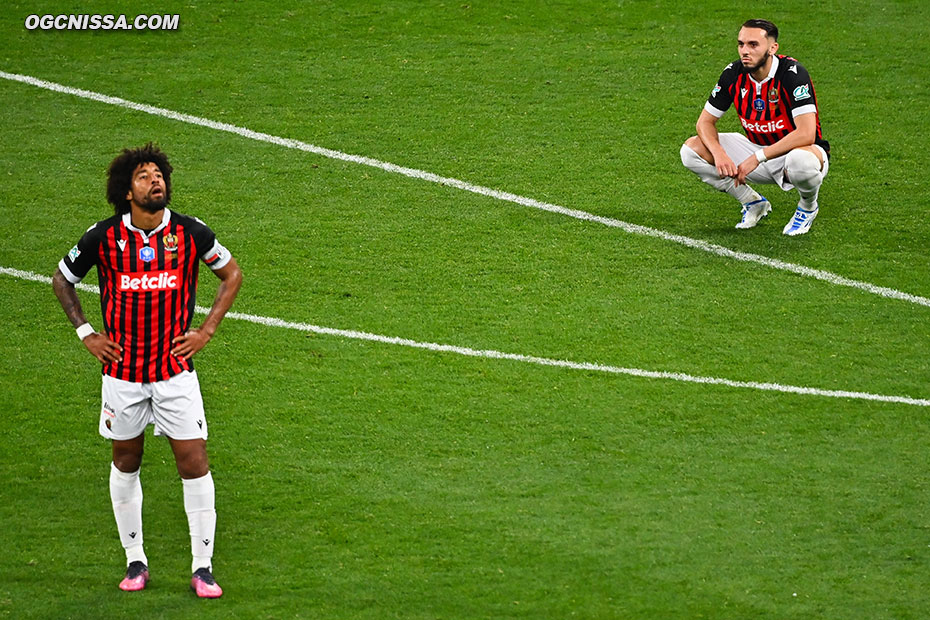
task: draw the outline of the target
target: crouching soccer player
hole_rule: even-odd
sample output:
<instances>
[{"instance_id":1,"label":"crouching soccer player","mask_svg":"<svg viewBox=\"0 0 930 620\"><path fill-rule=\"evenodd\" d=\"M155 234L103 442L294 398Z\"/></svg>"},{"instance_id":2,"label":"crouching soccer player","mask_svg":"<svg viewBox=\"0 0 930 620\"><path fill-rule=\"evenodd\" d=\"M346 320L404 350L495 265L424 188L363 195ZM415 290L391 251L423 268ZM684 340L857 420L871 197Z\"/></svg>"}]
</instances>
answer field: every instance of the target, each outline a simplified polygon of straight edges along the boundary
<instances>
[{"instance_id":1,"label":"crouching soccer player","mask_svg":"<svg viewBox=\"0 0 930 620\"><path fill-rule=\"evenodd\" d=\"M187 513L193 558L191 587L200 598L218 598L223 592L212 575L216 517L213 481L206 451L207 427L198 379L191 358L208 343L238 293L243 278L235 260L202 221L170 211L172 168L163 152L149 144L141 148L125 150L109 165L107 195L116 215L92 225L60 263L53 279L53 289L84 345L102 364L102 398L99 434L113 442L109 489L119 537L126 553L127 572L119 587L127 591L143 590L149 578L148 561L143 549L141 466L145 427L154 422L156 435L167 435L182 482L184 506ZM86 320L74 288L95 265L98 271L104 332L97 333ZM199 263L201 259L221 281L212 308L200 327L191 330Z\"/></svg>"},{"instance_id":2,"label":"crouching soccer player","mask_svg":"<svg viewBox=\"0 0 930 620\"><path fill-rule=\"evenodd\" d=\"M829 144L822 136L815 92L808 71L793 58L778 54L778 28L770 21L754 19L744 23L738 34L739 59L726 67L714 88L697 122L697 134L686 141L680 151L682 164L706 183L738 200L742 205L742 218L735 228L744 229L752 228L771 211L771 204L746 183L777 184L782 190L798 189L800 200L793 217L784 228L783 234L793 236L807 233L818 213L818 192L829 168ZM746 135L735 133L718 134L716 122L734 104Z\"/></svg>"}]
</instances>

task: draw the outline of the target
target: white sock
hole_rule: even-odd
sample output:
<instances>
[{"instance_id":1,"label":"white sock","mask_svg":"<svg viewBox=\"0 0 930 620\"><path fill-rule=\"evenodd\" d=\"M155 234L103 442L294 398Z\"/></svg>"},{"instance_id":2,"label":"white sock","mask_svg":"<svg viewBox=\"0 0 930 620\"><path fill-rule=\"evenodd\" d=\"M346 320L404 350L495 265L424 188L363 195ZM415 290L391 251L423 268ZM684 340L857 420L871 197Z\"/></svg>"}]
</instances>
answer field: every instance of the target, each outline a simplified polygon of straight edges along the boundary
<instances>
[{"instance_id":1,"label":"white sock","mask_svg":"<svg viewBox=\"0 0 930 620\"><path fill-rule=\"evenodd\" d=\"M130 473L120 472L112 462L109 482L111 501L121 542L126 552L127 565L134 561L140 561L149 565L143 550L142 519L142 503L143 497L139 474L140 470Z\"/></svg>"},{"instance_id":2,"label":"white sock","mask_svg":"<svg viewBox=\"0 0 930 620\"><path fill-rule=\"evenodd\" d=\"M182 479L185 510L187 514L191 539L192 558L192 573L201 568L209 568L212 572L212 560L216 522L215 499L215 489L212 475L209 471L205 476L194 479Z\"/></svg>"},{"instance_id":3,"label":"white sock","mask_svg":"<svg viewBox=\"0 0 930 620\"><path fill-rule=\"evenodd\" d=\"M730 177L720 177L717 172L716 167L702 158L689 146L683 145L680 151L681 159L684 166L693 172L704 182L710 185L719 191L727 193L744 205L762 199L761 195L749 186L745 184L737 186L734 179Z\"/></svg>"},{"instance_id":4,"label":"white sock","mask_svg":"<svg viewBox=\"0 0 930 620\"><path fill-rule=\"evenodd\" d=\"M802 149L795 149L788 154L785 164L785 169L790 183L795 186L800 195L799 207L807 211L812 211L818 209L817 200L823 177L820 160L812 152Z\"/></svg>"}]
</instances>

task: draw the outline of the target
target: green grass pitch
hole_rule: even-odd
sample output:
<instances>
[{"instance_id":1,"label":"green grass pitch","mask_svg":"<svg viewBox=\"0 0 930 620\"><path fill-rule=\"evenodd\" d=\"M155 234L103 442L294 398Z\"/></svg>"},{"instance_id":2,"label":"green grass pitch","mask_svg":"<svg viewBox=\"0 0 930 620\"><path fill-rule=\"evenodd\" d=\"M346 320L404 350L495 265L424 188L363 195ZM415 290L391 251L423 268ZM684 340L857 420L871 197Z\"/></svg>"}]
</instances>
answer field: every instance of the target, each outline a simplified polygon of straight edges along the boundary
<instances>
[{"instance_id":1,"label":"green grass pitch","mask_svg":"<svg viewBox=\"0 0 930 620\"><path fill-rule=\"evenodd\" d=\"M149 436L142 472L146 544L153 577L148 590L129 596L115 588L124 566L107 492L109 446L96 434L100 369L78 343L48 285L0 273L0 618L870 618L924 618L930 606L930 408L919 406L695 384L455 355L227 320L197 361L211 427L210 454L218 491L216 574L226 593L219 601L198 601L188 589L189 545L179 483L167 443ZM925 79L930 9L918 1L788 3L568 2L170 1L159 4L10 2L0 14L0 69L389 162L926 297L930 295L928 260L930 81ZM930 399L930 308L407 177L5 80L0 80L0 266L48 276L88 225L110 213L104 197L105 167L121 148L156 140L175 164L173 208L203 218L238 259L246 278L234 311L290 321L483 350L728 379ZM781 27L781 52L798 57L812 74L833 156L817 222L804 238L782 236L797 197L767 187L774 212L753 231L735 231L739 208L682 169L678 153L722 67L734 58L737 26L750 17L769 17ZM180 14L180 28L173 32L27 31L26 16L75 12ZM98 297L80 293L92 324L100 325ZM216 280L204 272L198 302L210 305ZM732 111L722 126L737 131Z\"/></svg>"}]
</instances>

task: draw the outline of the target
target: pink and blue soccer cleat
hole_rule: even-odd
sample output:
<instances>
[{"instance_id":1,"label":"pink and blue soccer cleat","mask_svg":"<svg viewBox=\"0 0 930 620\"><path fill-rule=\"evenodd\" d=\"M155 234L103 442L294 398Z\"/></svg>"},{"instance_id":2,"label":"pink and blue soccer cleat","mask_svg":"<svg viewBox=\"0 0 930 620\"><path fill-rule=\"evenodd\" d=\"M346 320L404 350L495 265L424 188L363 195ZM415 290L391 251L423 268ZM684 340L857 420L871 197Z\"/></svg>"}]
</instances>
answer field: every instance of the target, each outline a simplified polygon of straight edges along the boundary
<instances>
[{"instance_id":1,"label":"pink and blue soccer cleat","mask_svg":"<svg viewBox=\"0 0 930 620\"><path fill-rule=\"evenodd\" d=\"M199 598L219 598L223 592L221 588L216 582L208 568L199 568L194 573L191 580L191 588Z\"/></svg>"},{"instance_id":2,"label":"pink and blue soccer cleat","mask_svg":"<svg viewBox=\"0 0 930 620\"><path fill-rule=\"evenodd\" d=\"M142 561L134 561L129 564L125 578L119 583L119 588L124 591L139 591L144 589L149 579L149 572L147 567Z\"/></svg>"}]
</instances>

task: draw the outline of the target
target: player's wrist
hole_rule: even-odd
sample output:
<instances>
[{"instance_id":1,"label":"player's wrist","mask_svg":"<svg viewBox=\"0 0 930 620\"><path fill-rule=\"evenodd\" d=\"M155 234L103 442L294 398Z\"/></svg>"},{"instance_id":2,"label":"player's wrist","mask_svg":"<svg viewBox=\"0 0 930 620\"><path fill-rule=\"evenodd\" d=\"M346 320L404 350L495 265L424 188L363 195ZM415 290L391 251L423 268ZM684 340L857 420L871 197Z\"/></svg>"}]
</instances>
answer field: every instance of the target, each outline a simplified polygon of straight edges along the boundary
<instances>
[{"instance_id":1,"label":"player's wrist","mask_svg":"<svg viewBox=\"0 0 930 620\"><path fill-rule=\"evenodd\" d=\"M764 148L761 148L755 152L755 156L759 164L765 163L768 159L765 154L764 152Z\"/></svg>"},{"instance_id":2,"label":"player's wrist","mask_svg":"<svg viewBox=\"0 0 930 620\"><path fill-rule=\"evenodd\" d=\"M85 323L76 328L77 335L82 342L90 335L96 333L94 329L89 322L85 322Z\"/></svg>"}]
</instances>

